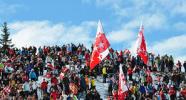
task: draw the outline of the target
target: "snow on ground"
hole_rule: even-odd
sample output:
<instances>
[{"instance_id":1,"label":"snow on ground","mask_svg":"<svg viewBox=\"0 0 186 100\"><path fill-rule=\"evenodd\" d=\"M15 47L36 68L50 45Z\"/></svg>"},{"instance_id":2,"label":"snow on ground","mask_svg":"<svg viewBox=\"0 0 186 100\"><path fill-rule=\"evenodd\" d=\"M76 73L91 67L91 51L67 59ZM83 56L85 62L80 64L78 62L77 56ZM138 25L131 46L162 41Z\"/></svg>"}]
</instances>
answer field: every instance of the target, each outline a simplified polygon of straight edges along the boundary
<instances>
[{"instance_id":1,"label":"snow on ground","mask_svg":"<svg viewBox=\"0 0 186 100\"><path fill-rule=\"evenodd\" d=\"M108 83L102 83L102 79L103 80L101 76L98 76L96 80L96 88L100 95L103 100L107 100L108 90Z\"/></svg>"}]
</instances>

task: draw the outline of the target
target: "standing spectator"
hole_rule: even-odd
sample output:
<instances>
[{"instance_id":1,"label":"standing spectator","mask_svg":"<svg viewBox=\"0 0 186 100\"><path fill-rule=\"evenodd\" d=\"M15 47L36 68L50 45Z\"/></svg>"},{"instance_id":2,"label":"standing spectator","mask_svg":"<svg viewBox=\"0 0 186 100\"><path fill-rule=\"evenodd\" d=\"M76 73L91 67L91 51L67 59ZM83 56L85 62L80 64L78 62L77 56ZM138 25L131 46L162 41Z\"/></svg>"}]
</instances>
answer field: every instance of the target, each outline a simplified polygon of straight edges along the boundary
<instances>
[{"instance_id":1,"label":"standing spectator","mask_svg":"<svg viewBox=\"0 0 186 100\"><path fill-rule=\"evenodd\" d=\"M82 75L81 74L80 81L80 86L83 92L84 91L86 90L86 84L85 77Z\"/></svg>"},{"instance_id":2,"label":"standing spectator","mask_svg":"<svg viewBox=\"0 0 186 100\"><path fill-rule=\"evenodd\" d=\"M185 70L186 73L186 61L184 61L183 66Z\"/></svg>"},{"instance_id":3,"label":"standing spectator","mask_svg":"<svg viewBox=\"0 0 186 100\"><path fill-rule=\"evenodd\" d=\"M58 96L58 95L57 91L52 88L50 95L50 100L57 100Z\"/></svg>"},{"instance_id":4,"label":"standing spectator","mask_svg":"<svg viewBox=\"0 0 186 100\"><path fill-rule=\"evenodd\" d=\"M102 70L103 79L103 83L106 83L107 72L106 67L105 65Z\"/></svg>"},{"instance_id":5,"label":"standing spectator","mask_svg":"<svg viewBox=\"0 0 186 100\"><path fill-rule=\"evenodd\" d=\"M186 88L181 88L181 89L180 93L183 98L186 99Z\"/></svg>"},{"instance_id":6,"label":"standing spectator","mask_svg":"<svg viewBox=\"0 0 186 100\"><path fill-rule=\"evenodd\" d=\"M141 86L140 84L139 90L141 94L141 98L143 98L145 96L146 92L146 90L144 84L142 84Z\"/></svg>"},{"instance_id":7,"label":"standing spectator","mask_svg":"<svg viewBox=\"0 0 186 100\"><path fill-rule=\"evenodd\" d=\"M100 95L97 91L95 87L93 90L93 100L100 100Z\"/></svg>"},{"instance_id":8,"label":"standing spectator","mask_svg":"<svg viewBox=\"0 0 186 100\"><path fill-rule=\"evenodd\" d=\"M44 78L41 84L41 88L45 94L46 92L47 94L47 84L48 84L45 80Z\"/></svg>"},{"instance_id":9,"label":"standing spectator","mask_svg":"<svg viewBox=\"0 0 186 100\"><path fill-rule=\"evenodd\" d=\"M56 86L58 84L58 80L55 76L54 74L53 77L51 79L51 84L54 84Z\"/></svg>"},{"instance_id":10,"label":"standing spectator","mask_svg":"<svg viewBox=\"0 0 186 100\"><path fill-rule=\"evenodd\" d=\"M37 96L38 100L43 100L43 92L40 86L38 86L37 91Z\"/></svg>"},{"instance_id":11,"label":"standing spectator","mask_svg":"<svg viewBox=\"0 0 186 100\"><path fill-rule=\"evenodd\" d=\"M159 100L166 100L166 96L163 90L164 89L161 89L159 94L161 99Z\"/></svg>"},{"instance_id":12,"label":"standing spectator","mask_svg":"<svg viewBox=\"0 0 186 100\"><path fill-rule=\"evenodd\" d=\"M151 75L148 74L146 78L147 85L148 84L152 84L152 79Z\"/></svg>"},{"instance_id":13,"label":"standing spectator","mask_svg":"<svg viewBox=\"0 0 186 100\"><path fill-rule=\"evenodd\" d=\"M29 79L36 81L37 79L37 77L35 71L34 72L33 68L29 74Z\"/></svg>"},{"instance_id":14,"label":"standing spectator","mask_svg":"<svg viewBox=\"0 0 186 100\"><path fill-rule=\"evenodd\" d=\"M62 93L60 97L60 100L67 100L67 96L62 90Z\"/></svg>"},{"instance_id":15,"label":"standing spectator","mask_svg":"<svg viewBox=\"0 0 186 100\"><path fill-rule=\"evenodd\" d=\"M168 60L168 64L169 72L173 72L172 71L174 65L174 61L172 56L170 56Z\"/></svg>"},{"instance_id":16,"label":"standing spectator","mask_svg":"<svg viewBox=\"0 0 186 100\"><path fill-rule=\"evenodd\" d=\"M30 92L31 91L29 82L27 81L25 81L25 83L23 85L24 96L27 97L28 97L28 96Z\"/></svg>"},{"instance_id":17,"label":"standing spectator","mask_svg":"<svg viewBox=\"0 0 186 100\"><path fill-rule=\"evenodd\" d=\"M86 95L85 100L93 100L93 96L90 90L87 90L87 91Z\"/></svg>"},{"instance_id":18,"label":"standing spectator","mask_svg":"<svg viewBox=\"0 0 186 100\"><path fill-rule=\"evenodd\" d=\"M129 80L132 81L132 77L133 71L131 67L129 67L127 71L128 77L129 75Z\"/></svg>"},{"instance_id":19,"label":"standing spectator","mask_svg":"<svg viewBox=\"0 0 186 100\"><path fill-rule=\"evenodd\" d=\"M70 82L68 77L67 79L66 75L63 79L64 88L65 94L67 94L68 95L70 91L69 86Z\"/></svg>"},{"instance_id":20,"label":"standing spectator","mask_svg":"<svg viewBox=\"0 0 186 100\"><path fill-rule=\"evenodd\" d=\"M112 89L113 91L112 85L113 87L113 82L111 78L109 80L108 93L110 97L112 94Z\"/></svg>"},{"instance_id":21,"label":"standing spectator","mask_svg":"<svg viewBox=\"0 0 186 100\"><path fill-rule=\"evenodd\" d=\"M173 86L171 86L171 89L170 87L169 92L170 100L175 100L176 96L176 92Z\"/></svg>"},{"instance_id":22,"label":"standing spectator","mask_svg":"<svg viewBox=\"0 0 186 100\"><path fill-rule=\"evenodd\" d=\"M86 90L89 89L89 85L90 81L88 77L88 75L85 75L86 88Z\"/></svg>"},{"instance_id":23,"label":"standing spectator","mask_svg":"<svg viewBox=\"0 0 186 100\"><path fill-rule=\"evenodd\" d=\"M91 89L94 89L95 87L95 78L93 76L91 79Z\"/></svg>"},{"instance_id":24,"label":"standing spectator","mask_svg":"<svg viewBox=\"0 0 186 100\"><path fill-rule=\"evenodd\" d=\"M30 86L31 84L32 93L37 94L37 86L38 88L36 81L31 81Z\"/></svg>"},{"instance_id":25,"label":"standing spectator","mask_svg":"<svg viewBox=\"0 0 186 100\"><path fill-rule=\"evenodd\" d=\"M177 65L176 63L177 69L178 70L176 71L181 72L181 67L182 65L180 61L178 59Z\"/></svg>"},{"instance_id":26,"label":"standing spectator","mask_svg":"<svg viewBox=\"0 0 186 100\"><path fill-rule=\"evenodd\" d=\"M150 98L152 99L154 91L152 84L150 84L152 83L148 84L147 88L147 92L148 92Z\"/></svg>"}]
</instances>

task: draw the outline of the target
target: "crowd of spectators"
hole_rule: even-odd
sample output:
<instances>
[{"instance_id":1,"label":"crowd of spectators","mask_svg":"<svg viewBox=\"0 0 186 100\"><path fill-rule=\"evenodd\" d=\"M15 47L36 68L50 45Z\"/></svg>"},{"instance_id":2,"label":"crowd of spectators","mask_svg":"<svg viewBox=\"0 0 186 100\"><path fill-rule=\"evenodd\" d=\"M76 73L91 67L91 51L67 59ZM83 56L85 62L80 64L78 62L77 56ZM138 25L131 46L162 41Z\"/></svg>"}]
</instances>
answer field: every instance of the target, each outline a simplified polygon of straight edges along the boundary
<instances>
[{"instance_id":1,"label":"crowd of spectators","mask_svg":"<svg viewBox=\"0 0 186 100\"><path fill-rule=\"evenodd\" d=\"M125 94L125 100L142 100L147 99L152 100L165 100L186 99L186 91L185 78L186 62L175 62L172 56L165 55L163 56L158 55L156 56L150 52L148 55L149 60L147 65L145 65L138 55L135 57L131 55L129 51L116 51L111 48L109 49L110 53L106 58L91 71L89 69L89 65L92 48L89 51L85 46L81 44L77 45L71 44L66 44L68 45L50 47L46 46L42 47L27 47L29 48L24 47L20 49L16 48L10 48L5 50L1 50L0 55L0 100L67 100L78 100L82 99L89 100L99 100L103 99L97 90L100 87L96 87L97 76L101 76L103 80L103 83L108 84L108 99L113 100L118 100L118 83L119 65L122 64L123 68L124 75L126 79L126 83L128 90Z\"/></svg>"}]
</instances>

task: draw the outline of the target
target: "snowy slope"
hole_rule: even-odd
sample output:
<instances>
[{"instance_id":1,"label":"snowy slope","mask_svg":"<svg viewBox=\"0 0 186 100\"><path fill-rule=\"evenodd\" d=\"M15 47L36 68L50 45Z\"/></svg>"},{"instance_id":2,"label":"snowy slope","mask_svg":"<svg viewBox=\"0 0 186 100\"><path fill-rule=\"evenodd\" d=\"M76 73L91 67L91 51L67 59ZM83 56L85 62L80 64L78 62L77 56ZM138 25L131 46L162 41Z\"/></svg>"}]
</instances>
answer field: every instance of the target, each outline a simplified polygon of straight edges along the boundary
<instances>
[{"instance_id":1,"label":"snowy slope","mask_svg":"<svg viewBox=\"0 0 186 100\"><path fill-rule=\"evenodd\" d=\"M107 100L108 90L108 83L102 83L102 77L100 76L98 76L96 82L96 88L100 95L103 100Z\"/></svg>"}]
</instances>

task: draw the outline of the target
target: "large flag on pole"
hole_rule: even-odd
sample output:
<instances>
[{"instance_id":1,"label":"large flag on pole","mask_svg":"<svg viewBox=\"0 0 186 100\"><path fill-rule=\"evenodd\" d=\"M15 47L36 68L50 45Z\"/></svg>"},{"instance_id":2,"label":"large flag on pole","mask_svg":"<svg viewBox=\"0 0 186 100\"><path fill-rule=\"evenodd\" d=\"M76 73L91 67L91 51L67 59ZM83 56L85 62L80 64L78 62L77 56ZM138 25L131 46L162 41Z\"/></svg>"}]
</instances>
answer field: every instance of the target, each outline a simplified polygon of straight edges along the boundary
<instances>
[{"instance_id":1,"label":"large flag on pole","mask_svg":"<svg viewBox=\"0 0 186 100\"><path fill-rule=\"evenodd\" d=\"M120 100L124 100L125 96L126 96L125 92L128 91L128 87L127 87L125 78L122 68L122 64L120 64L119 69L119 82L118 95L118 99Z\"/></svg>"},{"instance_id":2,"label":"large flag on pole","mask_svg":"<svg viewBox=\"0 0 186 100\"><path fill-rule=\"evenodd\" d=\"M144 32L144 28L142 24L140 27L139 35L138 33L137 46L137 53L141 58L145 64L147 64L148 58L147 54L146 45L145 39L143 34Z\"/></svg>"},{"instance_id":3,"label":"large flag on pole","mask_svg":"<svg viewBox=\"0 0 186 100\"><path fill-rule=\"evenodd\" d=\"M109 48L110 44L105 35L103 31L103 28L101 23L99 20L98 25L96 37L95 44L94 42L93 49L90 61L90 68L91 70L105 58L109 53Z\"/></svg>"}]
</instances>

